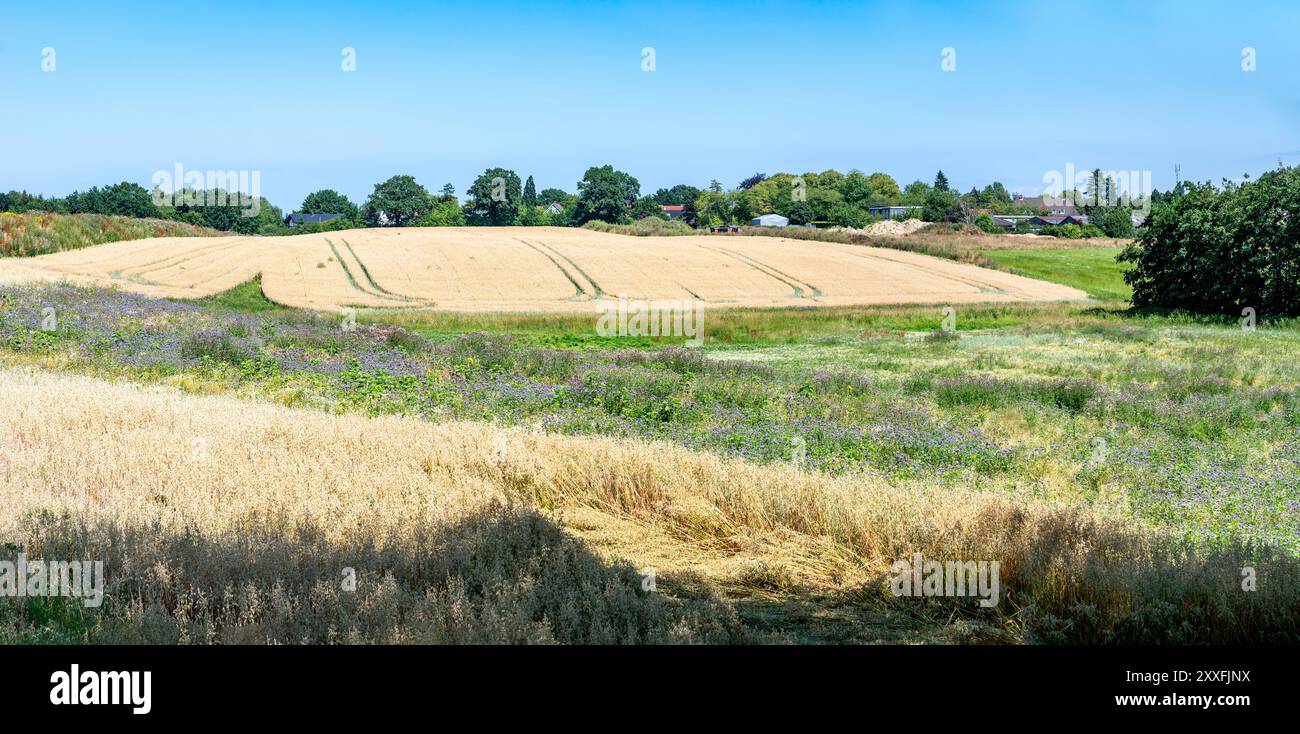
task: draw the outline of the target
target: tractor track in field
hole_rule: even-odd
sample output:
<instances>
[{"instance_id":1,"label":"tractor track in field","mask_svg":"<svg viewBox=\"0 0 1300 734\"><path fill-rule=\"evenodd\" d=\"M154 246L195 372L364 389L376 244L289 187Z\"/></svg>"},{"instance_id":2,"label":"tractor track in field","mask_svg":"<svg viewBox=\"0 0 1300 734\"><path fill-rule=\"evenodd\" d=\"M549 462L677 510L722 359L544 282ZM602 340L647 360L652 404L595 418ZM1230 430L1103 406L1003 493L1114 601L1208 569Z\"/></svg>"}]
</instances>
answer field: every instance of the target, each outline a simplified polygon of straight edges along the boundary
<instances>
[{"instance_id":1,"label":"tractor track in field","mask_svg":"<svg viewBox=\"0 0 1300 734\"><path fill-rule=\"evenodd\" d=\"M549 260L556 266L575 288L575 295L568 300L593 299L594 297L586 291L574 276L551 254L537 246L529 242L519 238L514 238L519 242L541 254Z\"/></svg>"},{"instance_id":2,"label":"tractor track in field","mask_svg":"<svg viewBox=\"0 0 1300 734\"><path fill-rule=\"evenodd\" d=\"M867 253L849 252L853 256L873 261L889 263L902 266L912 271L932 277L936 277L974 287L983 292L991 292L1001 294L1006 294L1006 290L978 281L942 273L913 264L902 261Z\"/></svg>"},{"instance_id":3,"label":"tractor track in field","mask_svg":"<svg viewBox=\"0 0 1300 734\"><path fill-rule=\"evenodd\" d=\"M553 246L547 244L539 241L538 245L545 248L567 262L591 285L594 293L593 298L598 300L605 295L605 291L579 266L573 260Z\"/></svg>"},{"instance_id":4,"label":"tractor track in field","mask_svg":"<svg viewBox=\"0 0 1300 734\"><path fill-rule=\"evenodd\" d=\"M333 253L336 260L343 270L349 282L354 289L364 294L385 300L390 300L405 303L410 303L410 299L403 297L396 297L368 290L359 283L345 260L332 241L327 238L325 241ZM358 259L358 264L360 267L360 260Z\"/></svg>"},{"instance_id":5,"label":"tractor track in field","mask_svg":"<svg viewBox=\"0 0 1300 734\"><path fill-rule=\"evenodd\" d=\"M197 258L219 253L232 248L243 246L245 242L241 239L239 241L227 243L218 243L208 247L202 247L179 254L168 255L157 260L129 267L130 277L140 277L146 274L155 272L179 265Z\"/></svg>"},{"instance_id":6,"label":"tractor track in field","mask_svg":"<svg viewBox=\"0 0 1300 734\"><path fill-rule=\"evenodd\" d=\"M750 257L733 252L720 247L701 245L699 247L730 257L743 264L778 281L791 288L796 298L808 298L814 300L823 293L813 285L797 279ZM800 286L806 286L812 291L812 295L807 297L804 293L804 288Z\"/></svg>"},{"instance_id":7,"label":"tractor track in field","mask_svg":"<svg viewBox=\"0 0 1300 734\"><path fill-rule=\"evenodd\" d=\"M412 303L421 303L427 300L415 297L408 296L388 290L379 285L372 276L368 268L355 251L348 241L340 239L359 267L367 282L373 290L379 293Z\"/></svg>"}]
</instances>

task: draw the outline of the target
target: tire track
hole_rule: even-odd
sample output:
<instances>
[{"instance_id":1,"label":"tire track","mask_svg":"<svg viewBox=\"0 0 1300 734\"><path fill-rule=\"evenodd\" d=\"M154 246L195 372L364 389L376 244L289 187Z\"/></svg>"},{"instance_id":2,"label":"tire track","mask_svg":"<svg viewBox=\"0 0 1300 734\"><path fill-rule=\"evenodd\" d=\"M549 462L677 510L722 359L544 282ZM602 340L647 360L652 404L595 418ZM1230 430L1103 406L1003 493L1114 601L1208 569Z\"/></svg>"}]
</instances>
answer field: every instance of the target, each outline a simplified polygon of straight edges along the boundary
<instances>
[{"instance_id":1,"label":"tire track","mask_svg":"<svg viewBox=\"0 0 1300 734\"><path fill-rule=\"evenodd\" d=\"M179 265L198 258L221 253L229 249L246 245L246 238L240 238L237 241L192 249L183 253L166 255L168 256L149 262L130 266L120 272L128 272L132 276L138 277Z\"/></svg>"},{"instance_id":2,"label":"tire track","mask_svg":"<svg viewBox=\"0 0 1300 734\"><path fill-rule=\"evenodd\" d=\"M606 294L601 287L579 266L569 257L554 247L545 243L539 242L538 245L547 249L563 259L571 265L591 286L594 292L594 298L598 300Z\"/></svg>"},{"instance_id":3,"label":"tire track","mask_svg":"<svg viewBox=\"0 0 1300 734\"><path fill-rule=\"evenodd\" d=\"M795 298L806 298L803 288L795 282L788 280L777 271L766 269L755 261L749 261L733 253L723 249L704 245L696 245L702 248L734 259L742 264L774 279L791 288ZM816 295L821 295L819 290Z\"/></svg>"},{"instance_id":4,"label":"tire track","mask_svg":"<svg viewBox=\"0 0 1300 734\"><path fill-rule=\"evenodd\" d=\"M359 267L366 280L373 290L383 294L397 298L407 302L424 302L426 299L408 296L390 291L382 287L375 281L364 262L358 256L351 245L344 240L340 239Z\"/></svg>"},{"instance_id":5,"label":"tire track","mask_svg":"<svg viewBox=\"0 0 1300 734\"><path fill-rule=\"evenodd\" d=\"M550 254L529 242L519 238L514 238L519 242L527 246L550 260L555 267L560 270L569 281L575 288L575 295L567 300L573 300L586 297L591 299L591 295L586 292L578 281Z\"/></svg>"},{"instance_id":6,"label":"tire track","mask_svg":"<svg viewBox=\"0 0 1300 734\"><path fill-rule=\"evenodd\" d=\"M865 259L897 265L925 275L977 288L981 292L991 292L1002 295L1010 295L1007 291L987 283L952 275L942 273L915 264L877 255L873 255L868 253L848 252L848 254Z\"/></svg>"},{"instance_id":7,"label":"tire track","mask_svg":"<svg viewBox=\"0 0 1300 734\"><path fill-rule=\"evenodd\" d=\"M364 294L384 300L395 300L399 302L410 302L403 299L396 298L367 290L360 285L345 260L341 255L331 240L325 238L325 241L330 248L339 264L342 268L349 282L354 289Z\"/></svg>"},{"instance_id":8,"label":"tire track","mask_svg":"<svg viewBox=\"0 0 1300 734\"><path fill-rule=\"evenodd\" d=\"M822 297L823 293L817 286L798 278L756 259L749 255L737 251L725 250L734 256L742 258L748 261L758 267L764 268L783 277L808 287L812 292L812 298Z\"/></svg>"}]
</instances>

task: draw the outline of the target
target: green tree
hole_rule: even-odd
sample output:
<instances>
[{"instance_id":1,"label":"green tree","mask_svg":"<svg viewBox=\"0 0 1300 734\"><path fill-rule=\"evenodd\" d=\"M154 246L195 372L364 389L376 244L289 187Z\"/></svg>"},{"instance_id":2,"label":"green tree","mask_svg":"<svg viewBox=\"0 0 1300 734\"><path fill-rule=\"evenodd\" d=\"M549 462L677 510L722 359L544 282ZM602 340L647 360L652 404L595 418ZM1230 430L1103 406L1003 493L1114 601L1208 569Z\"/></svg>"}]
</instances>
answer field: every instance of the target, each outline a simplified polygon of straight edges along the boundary
<instances>
[{"instance_id":1,"label":"green tree","mask_svg":"<svg viewBox=\"0 0 1300 734\"><path fill-rule=\"evenodd\" d=\"M651 196L647 196L638 199L633 207L631 215L633 219L639 219L650 217L664 219L668 218L659 205Z\"/></svg>"},{"instance_id":2,"label":"green tree","mask_svg":"<svg viewBox=\"0 0 1300 734\"><path fill-rule=\"evenodd\" d=\"M326 189L311 193L304 199L300 211L309 214L339 214L350 221L359 222L359 208L345 196L331 189Z\"/></svg>"},{"instance_id":3,"label":"green tree","mask_svg":"<svg viewBox=\"0 0 1300 734\"><path fill-rule=\"evenodd\" d=\"M1300 167L1281 167L1243 184L1226 183L1221 191L1209 184L1184 183L1179 195L1155 206L1137 240L1124 251L1119 260L1135 264L1124 276L1133 289L1133 305L1179 308L1239 316L1244 308L1253 308L1258 318L1277 315L1300 315Z\"/></svg>"},{"instance_id":4,"label":"green tree","mask_svg":"<svg viewBox=\"0 0 1300 734\"><path fill-rule=\"evenodd\" d=\"M64 199L66 210L71 213L91 213L135 217L157 217L161 215L149 191L134 183L122 182L101 189L94 187L84 193L73 192Z\"/></svg>"},{"instance_id":5,"label":"green tree","mask_svg":"<svg viewBox=\"0 0 1300 734\"><path fill-rule=\"evenodd\" d=\"M701 192L698 188L684 184L679 184L669 188L662 188L656 191L653 197L655 203L662 205L674 205L687 206L691 205Z\"/></svg>"},{"instance_id":6,"label":"green tree","mask_svg":"<svg viewBox=\"0 0 1300 734\"><path fill-rule=\"evenodd\" d=\"M1106 236L1117 238L1131 238L1135 232L1131 216L1132 210L1125 206L1112 206L1096 210L1092 220Z\"/></svg>"},{"instance_id":7,"label":"green tree","mask_svg":"<svg viewBox=\"0 0 1300 734\"><path fill-rule=\"evenodd\" d=\"M409 175L398 175L376 185L364 206L362 212L366 222L372 226L403 226L431 211L432 205L428 191Z\"/></svg>"},{"instance_id":8,"label":"green tree","mask_svg":"<svg viewBox=\"0 0 1300 734\"><path fill-rule=\"evenodd\" d=\"M942 170L939 170L935 178L932 188L937 191L944 192L949 191L949 182Z\"/></svg>"},{"instance_id":9,"label":"green tree","mask_svg":"<svg viewBox=\"0 0 1300 734\"><path fill-rule=\"evenodd\" d=\"M907 185L903 191L900 198L903 204L918 206L924 205L932 190L930 186L921 181L917 180Z\"/></svg>"},{"instance_id":10,"label":"green tree","mask_svg":"<svg viewBox=\"0 0 1300 734\"><path fill-rule=\"evenodd\" d=\"M867 205L873 194L868 177L856 170L850 172L845 179L841 192L846 203L856 207L863 207Z\"/></svg>"},{"instance_id":11,"label":"green tree","mask_svg":"<svg viewBox=\"0 0 1300 734\"><path fill-rule=\"evenodd\" d=\"M582 180L577 184L579 192L577 212L576 216L579 223L596 220L612 223L624 223L629 220L633 205L639 197L639 182L629 174L616 170L610 164L600 167L592 167L587 170Z\"/></svg>"},{"instance_id":12,"label":"green tree","mask_svg":"<svg viewBox=\"0 0 1300 734\"><path fill-rule=\"evenodd\" d=\"M660 205L675 205L684 207L681 220L689 224L693 224L699 219L695 207L695 202L701 192L698 188L684 184L679 184L669 188L661 188L654 193L653 200ZM765 181L755 186L762 186Z\"/></svg>"},{"instance_id":13,"label":"green tree","mask_svg":"<svg viewBox=\"0 0 1300 734\"><path fill-rule=\"evenodd\" d=\"M712 187L700 193L695 203L695 210L698 223L703 226L714 226L732 223L734 221L733 210L734 200L726 192L716 191Z\"/></svg>"},{"instance_id":14,"label":"green tree","mask_svg":"<svg viewBox=\"0 0 1300 734\"><path fill-rule=\"evenodd\" d=\"M795 201L789 207L785 215L789 220L791 224L798 225L803 225L812 223L814 219L814 215L812 207L805 201Z\"/></svg>"},{"instance_id":15,"label":"green tree","mask_svg":"<svg viewBox=\"0 0 1300 734\"><path fill-rule=\"evenodd\" d=\"M854 206L846 202L843 202L832 206L827 218L830 223L838 227L861 228L866 226L869 218L865 209Z\"/></svg>"},{"instance_id":16,"label":"green tree","mask_svg":"<svg viewBox=\"0 0 1300 734\"><path fill-rule=\"evenodd\" d=\"M533 177L529 175L524 185L522 195L522 205L526 207L534 207L537 203L537 194L535 184Z\"/></svg>"},{"instance_id":17,"label":"green tree","mask_svg":"<svg viewBox=\"0 0 1300 734\"><path fill-rule=\"evenodd\" d=\"M538 198L538 203L544 207L548 206L553 203L563 204L569 195L565 192L557 188L548 188L542 190Z\"/></svg>"},{"instance_id":18,"label":"green tree","mask_svg":"<svg viewBox=\"0 0 1300 734\"><path fill-rule=\"evenodd\" d=\"M518 219L522 195L520 178L515 172L502 168L490 168L478 177L467 191L467 200L465 211L468 224L475 226L507 226L515 224Z\"/></svg>"},{"instance_id":19,"label":"green tree","mask_svg":"<svg viewBox=\"0 0 1300 734\"><path fill-rule=\"evenodd\" d=\"M923 206L921 218L929 222L960 221L965 218L962 213L963 205L959 196L951 190L934 187L929 193Z\"/></svg>"},{"instance_id":20,"label":"green tree","mask_svg":"<svg viewBox=\"0 0 1300 734\"><path fill-rule=\"evenodd\" d=\"M885 173L879 172L874 172L867 177L867 182L871 190L872 201L882 204L895 204L901 200L902 192L894 178Z\"/></svg>"},{"instance_id":21,"label":"green tree","mask_svg":"<svg viewBox=\"0 0 1300 734\"><path fill-rule=\"evenodd\" d=\"M996 181L982 189L981 198L993 207L998 207L1008 205L1012 202L1012 197L1001 182Z\"/></svg>"},{"instance_id":22,"label":"green tree","mask_svg":"<svg viewBox=\"0 0 1300 734\"><path fill-rule=\"evenodd\" d=\"M466 219L463 211L452 196L451 201L439 198L428 213L411 222L411 226L432 227L451 226L465 226Z\"/></svg>"}]
</instances>

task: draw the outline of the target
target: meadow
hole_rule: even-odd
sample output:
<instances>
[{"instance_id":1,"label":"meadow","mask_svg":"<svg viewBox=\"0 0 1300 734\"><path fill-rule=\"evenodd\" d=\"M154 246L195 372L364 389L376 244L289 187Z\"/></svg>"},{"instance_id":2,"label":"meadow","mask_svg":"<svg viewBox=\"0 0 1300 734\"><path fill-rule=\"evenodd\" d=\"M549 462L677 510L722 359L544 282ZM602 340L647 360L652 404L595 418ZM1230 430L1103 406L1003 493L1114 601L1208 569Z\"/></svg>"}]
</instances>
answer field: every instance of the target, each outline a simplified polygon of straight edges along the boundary
<instances>
[{"instance_id":1,"label":"meadow","mask_svg":"<svg viewBox=\"0 0 1300 734\"><path fill-rule=\"evenodd\" d=\"M170 301L119 291L56 285L9 286L0 297L0 362L6 366L8 421L0 432L12 495L6 534L34 548L66 538L178 569L167 588L131 561L117 605L70 619L48 610L9 608L8 635L23 640L140 640L144 610L164 641L405 641L409 640L604 641L1242 642L1295 640L1300 630L1300 393L1300 321L1264 319L1251 331L1231 319L1131 310L1121 302L958 305L955 333L941 331L939 306L710 309L702 349L667 340L595 336L592 314L449 313L408 309L364 311L351 331L337 317L279 307L251 281L202 301ZM887 592L888 563L913 553L1002 561L1003 602L990 611L964 600L895 598ZM1105 294L1107 270L1076 267L1096 255L1054 247L1013 265ZM56 498L43 496L40 470L87 435L142 443L118 454L81 450ZM392 579L384 609L318 586L349 557L370 579ZM194 436L233 474L186 468ZM139 495L144 478L167 476L167 489L149 504ZM562 607L603 622L585 627L554 618ZM430 481L455 500L435 502L419 488ZM1257 592L1240 588L1247 565L1262 579ZM659 590L646 592L644 569L655 568ZM332 481L315 463L347 467ZM453 608L467 611L458 625L443 621ZM336 614L327 625L302 609Z\"/></svg>"},{"instance_id":2,"label":"meadow","mask_svg":"<svg viewBox=\"0 0 1300 734\"><path fill-rule=\"evenodd\" d=\"M0 257L32 257L81 249L107 243L148 238L220 236L226 233L177 221L91 214L52 214L41 212L16 213L12 212L0 212Z\"/></svg>"}]
</instances>

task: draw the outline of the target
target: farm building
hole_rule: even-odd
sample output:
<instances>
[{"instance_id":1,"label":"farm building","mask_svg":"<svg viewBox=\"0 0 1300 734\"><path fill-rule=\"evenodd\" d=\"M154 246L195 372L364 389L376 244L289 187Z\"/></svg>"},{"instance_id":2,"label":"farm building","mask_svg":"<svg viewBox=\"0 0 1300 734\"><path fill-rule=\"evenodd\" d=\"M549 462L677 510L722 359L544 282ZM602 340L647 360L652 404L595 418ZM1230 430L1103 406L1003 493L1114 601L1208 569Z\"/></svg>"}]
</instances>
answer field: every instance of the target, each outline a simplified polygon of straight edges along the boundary
<instances>
[{"instance_id":1,"label":"farm building","mask_svg":"<svg viewBox=\"0 0 1300 734\"><path fill-rule=\"evenodd\" d=\"M783 216L777 214L769 213L754 218L751 222L751 226L776 227L785 227L789 225L789 219Z\"/></svg>"},{"instance_id":2,"label":"farm building","mask_svg":"<svg viewBox=\"0 0 1300 734\"><path fill-rule=\"evenodd\" d=\"M922 208L918 206L877 206L875 207L869 207L868 211L871 215L885 219L892 219L895 217L909 214L914 210Z\"/></svg>"},{"instance_id":3,"label":"farm building","mask_svg":"<svg viewBox=\"0 0 1300 734\"><path fill-rule=\"evenodd\" d=\"M559 214L563 212L563 206L557 202L553 202L545 208L546 212L550 214Z\"/></svg>"},{"instance_id":4,"label":"farm building","mask_svg":"<svg viewBox=\"0 0 1300 734\"><path fill-rule=\"evenodd\" d=\"M292 227L304 224L315 224L328 222L343 216L342 214L321 214L291 213L288 218L288 225Z\"/></svg>"},{"instance_id":5,"label":"farm building","mask_svg":"<svg viewBox=\"0 0 1300 734\"><path fill-rule=\"evenodd\" d=\"M1047 216L1038 216L1030 218L1029 223L1037 226L1050 225L1057 226L1067 224L1075 224L1081 226L1088 224L1088 216L1084 215L1049 215Z\"/></svg>"},{"instance_id":6,"label":"farm building","mask_svg":"<svg viewBox=\"0 0 1300 734\"><path fill-rule=\"evenodd\" d=\"M685 206L681 205L661 205L660 208L663 213L671 220L677 220L682 218L685 213Z\"/></svg>"}]
</instances>

